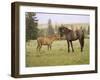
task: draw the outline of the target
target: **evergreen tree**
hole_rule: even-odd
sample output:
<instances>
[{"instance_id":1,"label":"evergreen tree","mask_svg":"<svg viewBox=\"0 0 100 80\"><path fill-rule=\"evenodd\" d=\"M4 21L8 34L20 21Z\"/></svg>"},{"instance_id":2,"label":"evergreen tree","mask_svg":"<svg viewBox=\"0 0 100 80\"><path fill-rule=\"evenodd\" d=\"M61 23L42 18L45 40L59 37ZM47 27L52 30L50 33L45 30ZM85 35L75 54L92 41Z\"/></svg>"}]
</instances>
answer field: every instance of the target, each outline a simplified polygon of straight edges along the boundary
<instances>
[{"instance_id":1,"label":"evergreen tree","mask_svg":"<svg viewBox=\"0 0 100 80\"><path fill-rule=\"evenodd\" d=\"M38 27L37 29L38 21L36 16L35 18L36 14L36 13L31 12L27 12L26 15L26 41L33 39L33 40L37 38L38 34Z\"/></svg>"},{"instance_id":2,"label":"evergreen tree","mask_svg":"<svg viewBox=\"0 0 100 80\"><path fill-rule=\"evenodd\" d=\"M58 25L56 23L55 28L55 33L58 34L59 34Z\"/></svg>"},{"instance_id":3,"label":"evergreen tree","mask_svg":"<svg viewBox=\"0 0 100 80\"><path fill-rule=\"evenodd\" d=\"M53 35L54 34L54 30L52 26L52 22L50 18L48 21L48 24L47 35Z\"/></svg>"},{"instance_id":4,"label":"evergreen tree","mask_svg":"<svg viewBox=\"0 0 100 80\"><path fill-rule=\"evenodd\" d=\"M90 33L90 27L88 25L88 31L87 31L89 35Z\"/></svg>"},{"instance_id":5,"label":"evergreen tree","mask_svg":"<svg viewBox=\"0 0 100 80\"><path fill-rule=\"evenodd\" d=\"M38 33L39 35L37 36L43 36L41 37L46 36L46 30L48 29L39 29Z\"/></svg>"}]
</instances>

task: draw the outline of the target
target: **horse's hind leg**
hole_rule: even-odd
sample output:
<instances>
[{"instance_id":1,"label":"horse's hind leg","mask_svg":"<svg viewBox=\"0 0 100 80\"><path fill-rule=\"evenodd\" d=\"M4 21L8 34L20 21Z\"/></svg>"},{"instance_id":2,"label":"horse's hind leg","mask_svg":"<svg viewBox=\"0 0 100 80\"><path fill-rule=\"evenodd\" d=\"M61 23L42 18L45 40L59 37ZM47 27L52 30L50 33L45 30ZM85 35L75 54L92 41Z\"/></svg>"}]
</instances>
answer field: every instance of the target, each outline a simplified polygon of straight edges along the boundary
<instances>
[{"instance_id":1,"label":"horse's hind leg","mask_svg":"<svg viewBox=\"0 0 100 80\"><path fill-rule=\"evenodd\" d=\"M70 52L70 45L68 40L67 39L68 48L68 52Z\"/></svg>"},{"instance_id":2,"label":"horse's hind leg","mask_svg":"<svg viewBox=\"0 0 100 80\"><path fill-rule=\"evenodd\" d=\"M49 45L47 45L48 49L49 51Z\"/></svg>"},{"instance_id":3,"label":"horse's hind leg","mask_svg":"<svg viewBox=\"0 0 100 80\"><path fill-rule=\"evenodd\" d=\"M51 45L48 45L48 50L51 50Z\"/></svg>"},{"instance_id":4,"label":"horse's hind leg","mask_svg":"<svg viewBox=\"0 0 100 80\"><path fill-rule=\"evenodd\" d=\"M79 40L81 48L81 52L83 52L84 42L84 40L80 39Z\"/></svg>"},{"instance_id":5,"label":"horse's hind leg","mask_svg":"<svg viewBox=\"0 0 100 80\"><path fill-rule=\"evenodd\" d=\"M38 52L39 48L39 46L38 44L36 49L37 49Z\"/></svg>"},{"instance_id":6,"label":"horse's hind leg","mask_svg":"<svg viewBox=\"0 0 100 80\"><path fill-rule=\"evenodd\" d=\"M74 51L72 41L70 41L71 46L72 50L73 53Z\"/></svg>"}]
</instances>

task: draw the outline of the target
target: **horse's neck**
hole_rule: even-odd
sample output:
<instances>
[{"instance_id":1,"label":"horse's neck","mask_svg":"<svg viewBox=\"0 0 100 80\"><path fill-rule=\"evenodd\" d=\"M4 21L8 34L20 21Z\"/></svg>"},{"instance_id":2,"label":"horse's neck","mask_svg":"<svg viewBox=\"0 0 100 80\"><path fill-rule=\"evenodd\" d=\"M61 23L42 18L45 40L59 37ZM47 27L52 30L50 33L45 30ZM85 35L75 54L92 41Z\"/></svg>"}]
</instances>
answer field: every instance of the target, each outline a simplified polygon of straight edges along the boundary
<instances>
[{"instance_id":1,"label":"horse's neck","mask_svg":"<svg viewBox=\"0 0 100 80\"><path fill-rule=\"evenodd\" d=\"M66 33L69 33L71 30L67 28L65 30Z\"/></svg>"}]
</instances>

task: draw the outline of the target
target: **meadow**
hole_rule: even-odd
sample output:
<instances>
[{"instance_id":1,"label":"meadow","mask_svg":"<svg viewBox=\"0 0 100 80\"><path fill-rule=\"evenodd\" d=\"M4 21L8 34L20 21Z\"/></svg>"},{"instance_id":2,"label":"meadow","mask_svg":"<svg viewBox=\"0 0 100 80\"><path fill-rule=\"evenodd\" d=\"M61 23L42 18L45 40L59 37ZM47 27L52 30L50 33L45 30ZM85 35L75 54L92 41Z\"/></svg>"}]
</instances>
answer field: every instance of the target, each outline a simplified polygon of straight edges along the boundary
<instances>
[{"instance_id":1,"label":"meadow","mask_svg":"<svg viewBox=\"0 0 100 80\"><path fill-rule=\"evenodd\" d=\"M54 41L52 45L52 49L50 50L48 50L47 46L42 46L42 48L40 52L36 50L37 45L37 41L35 40L30 40L30 41L26 43L26 67L30 67L43 66L54 66L69 65L78 65L89 64L89 39L85 39L85 42L83 52L80 51L80 45L78 40L74 41L73 42L74 52L72 52L72 51L68 53L67 48L67 44L66 40L62 40Z\"/></svg>"}]
</instances>

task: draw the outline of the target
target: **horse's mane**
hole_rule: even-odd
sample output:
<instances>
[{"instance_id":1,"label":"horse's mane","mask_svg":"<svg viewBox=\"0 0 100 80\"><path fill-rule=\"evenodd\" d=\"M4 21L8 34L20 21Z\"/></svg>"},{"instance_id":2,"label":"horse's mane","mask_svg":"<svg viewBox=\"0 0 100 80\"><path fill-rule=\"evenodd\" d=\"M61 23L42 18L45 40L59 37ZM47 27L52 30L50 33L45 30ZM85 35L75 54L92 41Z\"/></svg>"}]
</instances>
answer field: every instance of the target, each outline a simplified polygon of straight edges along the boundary
<instances>
[{"instance_id":1,"label":"horse's mane","mask_svg":"<svg viewBox=\"0 0 100 80\"><path fill-rule=\"evenodd\" d=\"M66 29L70 31L72 30L66 27L63 27Z\"/></svg>"},{"instance_id":2,"label":"horse's mane","mask_svg":"<svg viewBox=\"0 0 100 80\"><path fill-rule=\"evenodd\" d=\"M67 31L65 32L69 32L74 31L66 27L62 27Z\"/></svg>"}]
</instances>

